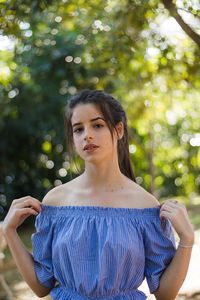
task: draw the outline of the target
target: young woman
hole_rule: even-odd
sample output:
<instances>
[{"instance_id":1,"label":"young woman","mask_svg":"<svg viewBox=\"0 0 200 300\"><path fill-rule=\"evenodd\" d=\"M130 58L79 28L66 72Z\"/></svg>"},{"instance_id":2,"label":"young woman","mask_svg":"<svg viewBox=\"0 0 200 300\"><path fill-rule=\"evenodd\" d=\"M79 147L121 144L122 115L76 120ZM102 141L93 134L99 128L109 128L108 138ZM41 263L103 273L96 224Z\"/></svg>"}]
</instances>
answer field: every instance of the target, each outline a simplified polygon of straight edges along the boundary
<instances>
[{"instance_id":1,"label":"young woman","mask_svg":"<svg viewBox=\"0 0 200 300\"><path fill-rule=\"evenodd\" d=\"M146 299L145 294L137 289L146 277L150 291L159 300L171 300L175 298L185 278L189 264L194 237L193 227L190 222L185 207L176 201L168 199L161 207L155 197L137 184L131 168L128 145L127 121L125 113L120 103L111 96L102 91L96 90L85 90L72 98L68 105L66 116L68 147L70 153L75 150L84 162L84 171L76 178L51 190L44 198L42 203L33 197L29 196L14 200L4 221L4 234L19 270L25 280L37 296L42 297L50 293L52 298L58 300L74 299L79 300L89 299L136 300ZM33 253L29 253L18 236L17 229L29 215L36 215L36 232L32 235ZM176 250L173 234L172 225L181 240Z\"/></svg>"}]
</instances>

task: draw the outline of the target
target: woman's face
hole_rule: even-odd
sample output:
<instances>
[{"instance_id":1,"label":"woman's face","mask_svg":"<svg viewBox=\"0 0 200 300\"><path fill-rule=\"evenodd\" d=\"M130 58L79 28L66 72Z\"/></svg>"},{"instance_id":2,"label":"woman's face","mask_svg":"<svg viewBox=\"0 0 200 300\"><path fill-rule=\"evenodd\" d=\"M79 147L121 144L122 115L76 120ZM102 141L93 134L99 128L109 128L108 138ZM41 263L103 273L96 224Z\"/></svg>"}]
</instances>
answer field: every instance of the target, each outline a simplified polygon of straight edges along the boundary
<instances>
[{"instance_id":1,"label":"woman's face","mask_svg":"<svg viewBox=\"0 0 200 300\"><path fill-rule=\"evenodd\" d=\"M72 116L71 121L73 132L73 140L76 151L82 159L86 162L99 162L106 159L111 159L117 150L117 137L115 131L112 143L112 137L103 115L97 107L93 104L79 104L74 108ZM86 149L84 147L90 145L92 146Z\"/></svg>"}]
</instances>

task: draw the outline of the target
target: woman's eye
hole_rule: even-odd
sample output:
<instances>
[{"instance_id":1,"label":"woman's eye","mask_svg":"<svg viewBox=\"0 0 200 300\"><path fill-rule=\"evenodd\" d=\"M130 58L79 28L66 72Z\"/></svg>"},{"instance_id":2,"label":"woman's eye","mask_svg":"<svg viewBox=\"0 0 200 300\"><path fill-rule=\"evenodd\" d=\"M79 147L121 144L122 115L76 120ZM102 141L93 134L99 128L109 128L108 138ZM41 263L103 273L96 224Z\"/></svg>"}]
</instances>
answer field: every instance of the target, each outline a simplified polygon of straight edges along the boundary
<instances>
[{"instance_id":1,"label":"woman's eye","mask_svg":"<svg viewBox=\"0 0 200 300\"><path fill-rule=\"evenodd\" d=\"M81 128L78 128L73 131L75 133L79 133L83 131L85 129ZM101 124L95 124L94 127L96 128L98 128L105 127Z\"/></svg>"},{"instance_id":2,"label":"woman's eye","mask_svg":"<svg viewBox=\"0 0 200 300\"><path fill-rule=\"evenodd\" d=\"M104 126L100 124L96 124L95 127L100 128Z\"/></svg>"},{"instance_id":3,"label":"woman's eye","mask_svg":"<svg viewBox=\"0 0 200 300\"><path fill-rule=\"evenodd\" d=\"M74 130L74 133L78 133L82 131L82 128L78 128Z\"/></svg>"}]
</instances>

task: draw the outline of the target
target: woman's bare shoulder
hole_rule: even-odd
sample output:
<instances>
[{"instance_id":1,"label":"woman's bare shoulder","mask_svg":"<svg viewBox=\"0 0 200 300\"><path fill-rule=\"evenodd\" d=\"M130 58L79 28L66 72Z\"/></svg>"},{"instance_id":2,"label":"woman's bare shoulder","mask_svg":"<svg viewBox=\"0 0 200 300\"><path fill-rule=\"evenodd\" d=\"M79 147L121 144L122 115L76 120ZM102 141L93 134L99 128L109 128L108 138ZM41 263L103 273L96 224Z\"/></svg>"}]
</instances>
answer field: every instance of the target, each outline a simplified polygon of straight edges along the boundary
<instances>
[{"instance_id":1,"label":"woman's bare shoulder","mask_svg":"<svg viewBox=\"0 0 200 300\"><path fill-rule=\"evenodd\" d=\"M62 203L66 203L67 200L70 196L72 192L75 179L68 182L55 187L48 192L44 197L42 201L42 204L47 205L58 206L64 204Z\"/></svg>"},{"instance_id":2,"label":"woman's bare shoulder","mask_svg":"<svg viewBox=\"0 0 200 300\"><path fill-rule=\"evenodd\" d=\"M142 187L138 184L136 184L136 188L135 190L137 195L136 199L137 199L139 203L138 203L141 208L147 208L156 207L160 205L159 201L156 198L156 197L149 192L144 188Z\"/></svg>"}]
</instances>

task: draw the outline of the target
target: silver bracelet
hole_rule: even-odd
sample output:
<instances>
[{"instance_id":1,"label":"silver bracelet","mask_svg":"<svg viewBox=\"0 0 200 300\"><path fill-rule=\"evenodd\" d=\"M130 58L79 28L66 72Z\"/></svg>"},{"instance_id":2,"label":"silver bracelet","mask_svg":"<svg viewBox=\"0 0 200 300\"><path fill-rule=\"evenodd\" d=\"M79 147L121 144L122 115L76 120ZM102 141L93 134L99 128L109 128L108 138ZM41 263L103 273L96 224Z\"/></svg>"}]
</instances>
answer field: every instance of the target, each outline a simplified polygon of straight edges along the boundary
<instances>
[{"instance_id":1,"label":"silver bracelet","mask_svg":"<svg viewBox=\"0 0 200 300\"><path fill-rule=\"evenodd\" d=\"M180 243L177 245L182 248L192 248L194 244L191 245L187 245Z\"/></svg>"}]
</instances>

